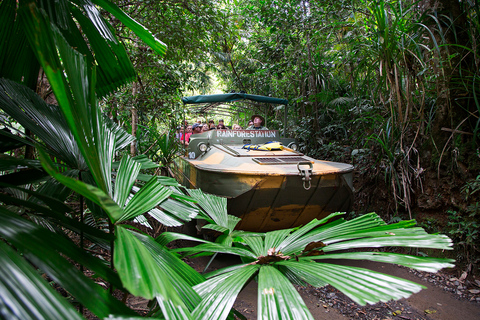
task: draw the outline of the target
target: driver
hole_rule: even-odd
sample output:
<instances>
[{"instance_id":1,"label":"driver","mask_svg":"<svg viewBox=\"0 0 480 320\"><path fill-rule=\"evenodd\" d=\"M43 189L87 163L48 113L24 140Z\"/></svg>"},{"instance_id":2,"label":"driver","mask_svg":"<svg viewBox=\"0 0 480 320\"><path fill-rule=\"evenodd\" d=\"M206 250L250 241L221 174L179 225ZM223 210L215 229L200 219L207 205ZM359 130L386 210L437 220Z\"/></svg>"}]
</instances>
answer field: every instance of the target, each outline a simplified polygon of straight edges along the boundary
<instances>
[{"instance_id":1,"label":"driver","mask_svg":"<svg viewBox=\"0 0 480 320\"><path fill-rule=\"evenodd\" d=\"M263 127L264 122L265 122L263 117L259 115L254 115L251 117L251 121L253 121L253 124L246 129L249 130L267 130L269 129L264 126Z\"/></svg>"}]
</instances>

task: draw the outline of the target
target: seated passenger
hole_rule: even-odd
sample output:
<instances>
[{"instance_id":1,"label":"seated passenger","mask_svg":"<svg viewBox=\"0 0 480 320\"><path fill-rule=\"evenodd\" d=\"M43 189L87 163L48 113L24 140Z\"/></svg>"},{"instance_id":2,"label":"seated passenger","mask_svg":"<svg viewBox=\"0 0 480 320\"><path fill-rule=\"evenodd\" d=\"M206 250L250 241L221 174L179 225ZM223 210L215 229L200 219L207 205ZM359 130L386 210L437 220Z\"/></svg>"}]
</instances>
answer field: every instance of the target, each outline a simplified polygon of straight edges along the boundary
<instances>
[{"instance_id":1,"label":"seated passenger","mask_svg":"<svg viewBox=\"0 0 480 320\"><path fill-rule=\"evenodd\" d=\"M229 128L225 126L224 121L223 119L219 119L219 120L217 128L218 128L218 126L223 126L222 130L223 129L227 129Z\"/></svg>"},{"instance_id":2,"label":"seated passenger","mask_svg":"<svg viewBox=\"0 0 480 320\"><path fill-rule=\"evenodd\" d=\"M209 131L209 127L208 124L203 124L202 127L202 132L204 132Z\"/></svg>"},{"instance_id":3,"label":"seated passenger","mask_svg":"<svg viewBox=\"0 0 480 320\"><path fill-rule=\"evenodd\" d=\"M190 141L191 135L199 134L202 133L202 125L197 123L194 123L192 127L192 133L189 137L189 143Z\"/></svg>"},{"instance_id":4,"label":"seated passenger","mask_svg":"<svg viewBox=\"0 0 480 320\"><path fill-rule=\"evenodd\" d=\"M224 122L220 123L219 123L217 127L217 129L227 129L223 123Z\"/></svg>"},{"instance_id":5,"label":"seated passenger","mask_svg":"<svg viewBox=\"0 0 480 320\"><path fill-rule=\"evenodd\" d=\"M234 130L242 130L242 127L240 125L236 124L234 124L232 128Z\"/></svg>"},{"instance_id":6,"label":"seated passenger","mask_svg":"<svg viewBox=\"0 0 480 320\"><path fill-rule=\"evenodd\" d=\"M182 136L182 134L183 128L180 126L178 126L176 130L175 136L177 140L180 140Z\"/></svg>"},{"instance_id":7,"label":"seated passenger","mask_svg":"<svg viewBox=\"0 0 480 320\"><path fill-rule=\"evenodd\" d=\"M263 117L259 115L253 115L251 119L252 122L253 120L253 124L246 129L249 130L267 130L269 129L263 126L264 122L265 122Z\"/></svg>"},{"instance_id":8,"label":"seated passenger","mask_svg":"<svg viewBox=\"0 0 480 320\"><path fill-rule=\"evenodd\" d=\"M182 132L182 135L181 140L180 140L183 145L184 143L187 147L189 143L189 139L192 133L192 127L191 125L187 125L185 134L184 136Z\"/></svg>"}]
</instances>

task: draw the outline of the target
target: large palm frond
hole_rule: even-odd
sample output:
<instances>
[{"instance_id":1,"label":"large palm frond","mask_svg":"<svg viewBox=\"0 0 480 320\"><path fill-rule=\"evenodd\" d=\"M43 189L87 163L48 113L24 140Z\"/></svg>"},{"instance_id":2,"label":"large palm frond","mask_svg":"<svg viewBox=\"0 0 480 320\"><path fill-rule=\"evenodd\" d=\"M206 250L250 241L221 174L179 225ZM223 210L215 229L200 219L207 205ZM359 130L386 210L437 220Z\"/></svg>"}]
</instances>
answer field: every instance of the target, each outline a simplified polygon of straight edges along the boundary
<instances>
[{"instance_id":1,"label":"large palm frond","mask_svg":"<svg viewBox=\"0 0 480 320\"><path fill-rule=\"evenodd\" d=\"M109 1L100 0L96 1L84 0L36 1L21 1L19 6L15 0L3 0L0 4L0 24L7 27L0 29L1 50L2 54L0 61L0 77L6 77L25 84L31 88L35 88L40 67L32 49L35 45L27 39L28 35L25 25L29 20L27 16L17 13L39 11L55 27L70 46L75 48L85 57L88 64L98 66L97 76L98 80L95 86L96 91L99 96L107 95L124 84L135 80L136 73L125 49L113 32L113 28L104 18L95 4L111 13L131 29L139 38L143 40L159 54L163 55L167 47L147 30Z\"/></svg>"},{"instance_id":2,"label":"large palm frond","mask_svg":"<svg viewBox=\"0 0 480 320\"><path fill-rule=\"evenodd\" d=\"M254 275L258 275L259 289L259 309L258 317L264 319L297 319L296 315L302 314L301 318L312 318L305 306L289 282L319 287L330 284L361 305L405 297L419 291L424 287L413 282L365 269L326 263L325 259L362 259L397 264L420 270L435 272L442 268L454 266L451 259L421 257L399 254L372 252L338 252L358 248L387 247L393 246L404 247L419 247L451 250L452 242L447 236L435 234L428 234L421 228L415 227L415 221L405 221L388 225L375 213L370 213L349 221L340 218L330 223L324 224L331 218L341 214L335 213L321 220L314 220L300 228L280 230L265 233L263 237L239 236L235 240L236 247L227 246L221 243L214 243L203 240L197 247L180 248L175 251L193 254L204 252L220 252L240 256L246 263L214 271L207 275L212 286L227 285L230 281L242 284ZM215 299L215 293L224 294L222 289L212 290L212 294L199 291L200 295L211 303L211 309L220 310L224 308L223 298ZM157 241L164 243L178 239L190 239L190 237L178 234L163 233ZM196 314L200 319L210 319L209 310L199 309ZM247 266L257 266L255 273L238 277ZM228 301L234 300L239 291L231 289L228 294ZM196 290L207 290L202 284ZM223 314L217 313L220 319L225 319Z\"/></svg>"}]
</instances>

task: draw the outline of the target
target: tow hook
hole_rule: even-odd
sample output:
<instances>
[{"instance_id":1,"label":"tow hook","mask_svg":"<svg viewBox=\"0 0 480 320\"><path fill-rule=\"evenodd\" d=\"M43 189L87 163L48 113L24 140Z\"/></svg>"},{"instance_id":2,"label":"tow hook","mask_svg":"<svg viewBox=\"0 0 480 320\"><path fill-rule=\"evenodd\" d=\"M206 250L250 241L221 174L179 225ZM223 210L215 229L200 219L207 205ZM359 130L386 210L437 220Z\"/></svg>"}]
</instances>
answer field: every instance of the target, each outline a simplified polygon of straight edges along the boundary
<instances>
[{"instance_id":1,"label":"tow hook","mask_svg":"<svg viewBox=\"0 0 480 320\"><path fill-rule=\"evenodd\" d=\"M303 186L305 190L309 190L311 187L311 177L313 169L313 164L310 162L299 162L298 164L297 162L297 167L302 178L303 182ZM301 168L301 166L308 166L308 168Z\"/></svg>"}]
</instances>

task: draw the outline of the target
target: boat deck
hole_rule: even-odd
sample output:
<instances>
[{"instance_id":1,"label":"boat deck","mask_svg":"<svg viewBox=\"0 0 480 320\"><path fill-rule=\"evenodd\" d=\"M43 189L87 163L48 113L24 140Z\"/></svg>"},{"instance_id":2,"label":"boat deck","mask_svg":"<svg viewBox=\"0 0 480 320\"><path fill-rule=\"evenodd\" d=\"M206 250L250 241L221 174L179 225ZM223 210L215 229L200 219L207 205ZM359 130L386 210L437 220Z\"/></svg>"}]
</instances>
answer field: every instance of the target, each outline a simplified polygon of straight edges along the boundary
<instances>
[{"instance_id":1,"label":"boat deck","mask_svg":"<svg viewBox=\"0 0 480 320\"><path fill-rule=\"evenodd\" d=\"M348 164L317 160L299 153L285 150L279 151L269 151L247 150L238 145L214 145L211 150L204 155L196 159L187 160L195 167L202 170L214 172L218 172L255 175L299 175L298 163L302 163L302 167L312 163L312 173L315 175L321 175L345 173L353 171L353 167Z\"/></svg>"}]
</instances>

